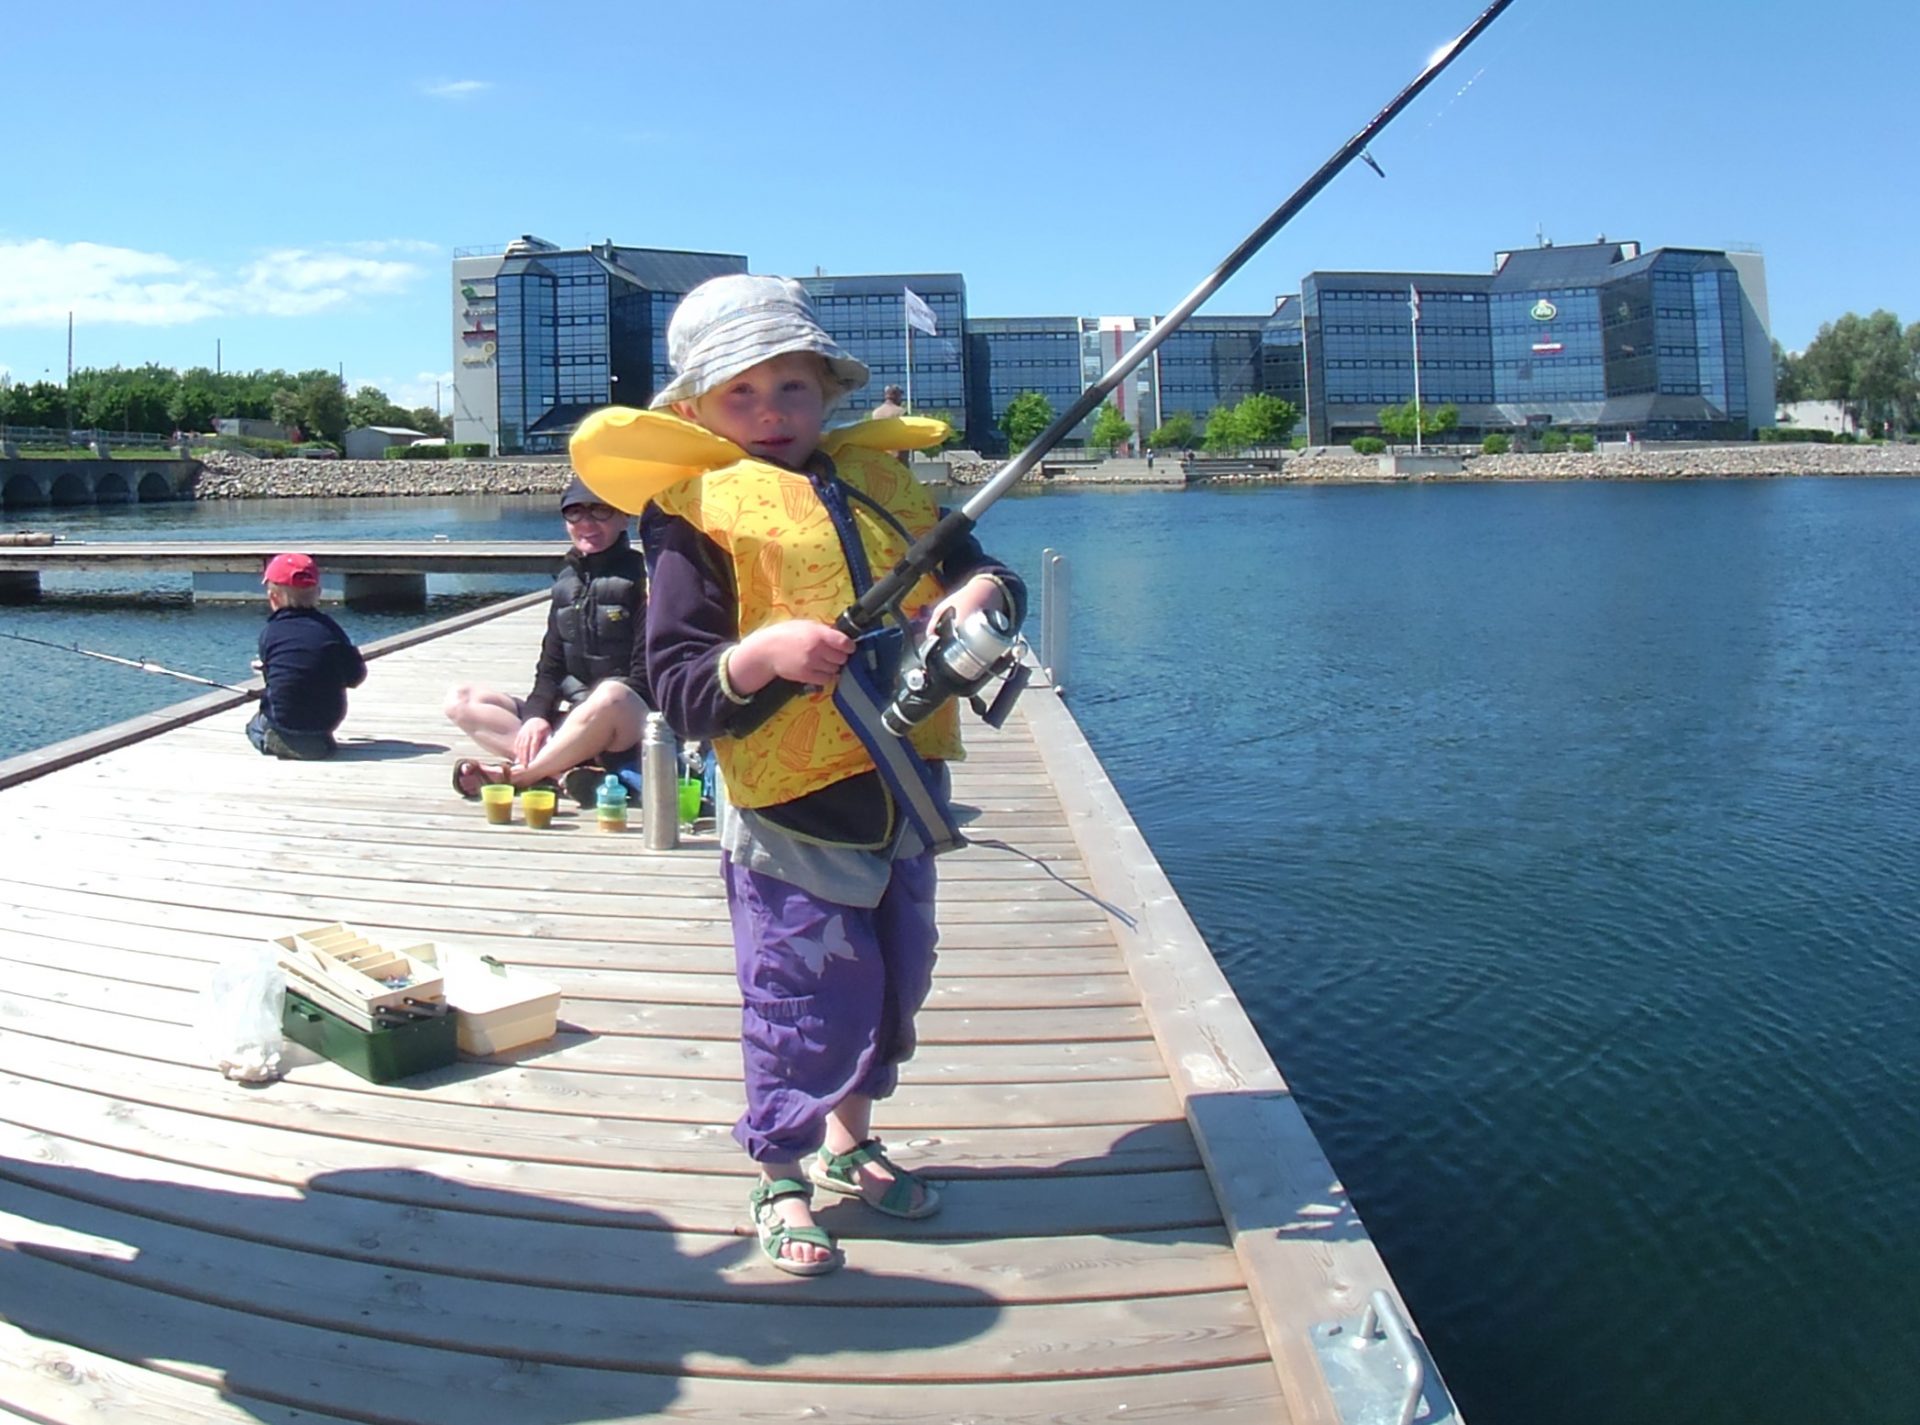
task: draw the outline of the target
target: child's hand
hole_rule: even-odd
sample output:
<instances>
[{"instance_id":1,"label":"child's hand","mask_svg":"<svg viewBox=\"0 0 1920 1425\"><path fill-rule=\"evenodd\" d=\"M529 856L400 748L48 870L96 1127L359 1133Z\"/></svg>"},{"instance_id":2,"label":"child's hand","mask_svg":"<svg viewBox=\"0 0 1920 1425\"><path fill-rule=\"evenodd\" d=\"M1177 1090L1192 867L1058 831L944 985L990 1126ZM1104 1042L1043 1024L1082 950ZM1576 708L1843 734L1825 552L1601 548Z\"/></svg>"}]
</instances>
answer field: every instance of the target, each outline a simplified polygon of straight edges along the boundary
<instances>
[{"instance_id":1,"label":"child's hand","mask_svg":"<svg viewBox=\"0 0 1920 1425\"><path fill-rule=\"evenodd\" d=\"M728 682L743 696L759 691L777 677L812 686L823 686L837 676L854 649L853 640L830 624L806 619L793 619L761 627L736 646L727 664Z\"/></svg>"},{"instance_id":2,"label":"child's hand","mask_svg":"<svg viewBox=\"0 0 1920 1425\"><path fill-rule=\"evenodd\" d=\"M937 628L942 616L951 610L956 624L978 610L1004 605L1004 601L999 583L989 575L977 575L934 604L928 612L925 624L927 628Z\"/></svg>"}]
</instances>

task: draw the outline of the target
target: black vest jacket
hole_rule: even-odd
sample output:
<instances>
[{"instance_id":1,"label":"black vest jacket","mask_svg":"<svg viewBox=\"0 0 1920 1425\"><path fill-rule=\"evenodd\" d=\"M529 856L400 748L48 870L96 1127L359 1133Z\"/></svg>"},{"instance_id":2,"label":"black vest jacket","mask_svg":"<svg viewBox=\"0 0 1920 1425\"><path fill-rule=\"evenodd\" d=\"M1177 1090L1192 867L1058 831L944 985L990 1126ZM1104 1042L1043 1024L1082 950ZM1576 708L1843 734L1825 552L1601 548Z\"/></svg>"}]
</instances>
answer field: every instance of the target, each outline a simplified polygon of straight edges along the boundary
<instances>
[{"instance_id":1,"label":"black vest jacket","mask_svg":"<svg viewBox=\"0 0 1920 1425\"><path fill-rule=\"evenodd\" d=\"M550 617L564 647L566 678L559 691L562 697L578 702L597 682L610 677L629 678L633 669L635 640L643 637L645 576L643 559L623 534L610 549L586 559L571 555L554 582Z\"/></svg>"}]
</instances>

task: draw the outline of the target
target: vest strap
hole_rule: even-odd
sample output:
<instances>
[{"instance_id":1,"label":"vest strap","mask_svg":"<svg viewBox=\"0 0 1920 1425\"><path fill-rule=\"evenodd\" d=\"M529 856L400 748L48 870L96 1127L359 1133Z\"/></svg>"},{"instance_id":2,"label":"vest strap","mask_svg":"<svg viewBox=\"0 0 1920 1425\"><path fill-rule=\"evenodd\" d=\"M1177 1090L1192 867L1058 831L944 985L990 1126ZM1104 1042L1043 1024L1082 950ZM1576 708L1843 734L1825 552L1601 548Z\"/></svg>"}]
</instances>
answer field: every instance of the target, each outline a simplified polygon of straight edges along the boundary
<instances>
[{"instance_id":1,"label":"vest strap","mask_svg":"<svg viewBox=\"0 0 1920 1425\"><path fill-rule=\"evenodd\" d=\"M936 854L958 849L966 844L939 789L938 774L905 739L888 732L881 719L904 643L904 630L891 625L862 635L836 681L832 700L874 762L883 781L924 842Z\"/></svg>"}]
</instances>

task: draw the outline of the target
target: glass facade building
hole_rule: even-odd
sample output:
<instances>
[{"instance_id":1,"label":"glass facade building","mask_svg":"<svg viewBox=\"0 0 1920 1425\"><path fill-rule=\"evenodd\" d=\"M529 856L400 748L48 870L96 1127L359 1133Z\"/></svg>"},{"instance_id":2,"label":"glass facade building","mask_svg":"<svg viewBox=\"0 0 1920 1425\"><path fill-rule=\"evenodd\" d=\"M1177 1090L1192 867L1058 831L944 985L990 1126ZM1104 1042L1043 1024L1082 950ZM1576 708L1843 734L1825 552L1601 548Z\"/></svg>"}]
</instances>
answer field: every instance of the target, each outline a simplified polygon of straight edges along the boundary
<instances>
[{"instance_id":1,"label":"glass facade building","mask_svg":"<svg viewBox=\"0 0 1920 1425\"><path fill-rule=\"evenodd\" d=\"M1202 426L1213 409L1262 391L1294 403L1316 445L1378 431L1380 409L1414 398L1414 293L1418 294L1419 395L1426 406L1457 406L1460 438L1552 426L1657 439L1740 439L1773 419L1772 363L1760 256L1604 242L1497 253L1491 273L1313 272L1267 316L1193 315L1113 395L1141 444L1157 426L1184 412ZM484 433L500 452L559 451L585 413L604 404L644 405L669 378L667 325L682 296L709 276L748 270L744 256L603 246L566 250L526 237L495 258L455 257L456 427L468 440ZM803 277L825 329L871 369L871 382L836 411L837 422L863 417L894 383L908 388L915 411L950 418L973 449L1002 454L1001 418L1018 394L1036 391L1061 413L1142 338L1151 323L1135 316L971 318L960 274L919 273ZM911 332L911 381L904 294L910 289L932 309L938 333ZM1086 440L1091 416L1066 442Z\"/></svg>"},{"instance_id":2,"label":"glass facade building","mask_svg":"<svg viewBox=\"0 0 1920 1425\"><path fill-rule=\"evenodd\" d=\"M1215 407L1235 405L1246 396L1262 390L1262 349L1268 317L1195 314L1169 335L1154 354L1158 425L1180 412L1191 415L1200 427Z\"/></svg>"},{"instance_id":3,"label":"glass facade building","mask_svg":"<svg viewBox=\"0 0 1920 1425\"><path fill-rule=\"evenodd\" d=\"M1000 423L1015 397L1029 390L1043 395L1057 414L1066 410L1084 391L1081 350L1082 319L1075 317L972 318L966 330L968 400L967 445L981 452L1004 453L1006 446Z\"/></svg>"},{"instance_id":4,"label":"glass facade building","mask_svg":"<svg viewBox=\"0 0 1920 1425\"><path fill-rule=\"evenodd\" d=\"M885 387L897 383L908 390L914 413L942 417L961 429L968 423L964 355L967 320L965 280L956 274L887 274L801 278L814 302L821 324L844 348L867 365L872 376L867 386L849 396L833 415L835 425L861 418L882 401ZM911 382L907 365L909 338L905 317L905 295L908 289L923 300L933 313L937 333L911 330Z\"/></svg>"},{"instance_id":5,"label":"glass facade building","mask_svg":"<svg viewBox=\"0 0 1920 1425\"><path fill-rule=\"evenodd\" d=\"M569 435L588 411L610 404L644 406L670 377L665 345L667 323L683 294L710 276L746 270L741 256L602 246L568 251L527 237L508 247L494 281L499 349L494 370L498 401L497 452L564 452Z\"/></svg>"},{"instance_id":6,"label":"glass facade building","mask_svg":"<svg viewBox=\"0 0 1920 1425\"><path fill-rule=\"evenodd\" d=\"M1378 409L1413 399L1413 291L1419 294L1420 397L1426 406L1457 405L1461 436L1558 426L1589 430L1602 438L1743 439L1772 420L1770 341L1763 319L1764 291L1748 291L1741 267L1763 281L1757 255L1737 265L1723 252L1668 247L1641 253L1637 243L1600 243L1498 253L1492 274L1312 273L1303 280L1309 438L1324 445L1378 430Z\"/></svg>"}]
</instances>

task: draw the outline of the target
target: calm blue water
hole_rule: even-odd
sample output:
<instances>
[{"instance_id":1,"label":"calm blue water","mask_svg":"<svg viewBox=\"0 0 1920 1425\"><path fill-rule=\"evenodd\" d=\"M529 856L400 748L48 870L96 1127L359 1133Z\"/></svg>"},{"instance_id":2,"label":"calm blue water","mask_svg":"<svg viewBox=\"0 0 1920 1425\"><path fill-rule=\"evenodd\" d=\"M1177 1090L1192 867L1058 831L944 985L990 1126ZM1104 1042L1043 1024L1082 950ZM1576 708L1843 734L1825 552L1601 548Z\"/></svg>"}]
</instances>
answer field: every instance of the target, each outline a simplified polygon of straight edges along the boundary
<instances>
[{"instance_id":1,"label":"calm blue water","mask_svg":"<svg viewBox=\"0 0 1920 1425\"><path fill-rule=\"evenodd\" d=\"M1298 1093L1474 1424L1914 1420L1920 1417L1920 1233L1916 1220L1920 906L1920 648L1920 481L1801 481L1055 494L1002 501L982 528L990 547L1030 571L1048 544L1074 559L1075 710ZM31 519L36 528L219 534L547 537L558 524L545 500L188 506ZM0 612L0 627L239 678L250 655L258 611L52 605ZM79 658L0 643L14 696L0 713L0 755L191 691ZM362 639L386 628L348 613Z\"/></svg>"}]
</instances>

